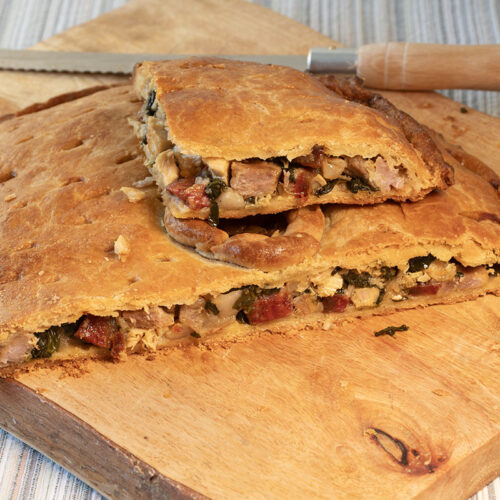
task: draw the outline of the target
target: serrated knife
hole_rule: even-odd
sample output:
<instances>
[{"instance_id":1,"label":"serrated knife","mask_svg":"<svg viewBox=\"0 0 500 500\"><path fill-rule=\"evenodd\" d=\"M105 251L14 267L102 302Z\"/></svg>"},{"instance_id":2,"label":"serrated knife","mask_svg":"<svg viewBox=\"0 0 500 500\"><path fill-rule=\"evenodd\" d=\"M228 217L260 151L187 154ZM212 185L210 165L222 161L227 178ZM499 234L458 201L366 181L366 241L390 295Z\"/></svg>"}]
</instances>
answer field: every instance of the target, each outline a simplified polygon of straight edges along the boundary
<instances>
[{"instance_id":1,"label":"serrated knife","mask_svg":"<svg viewBox=\"0 0 500 500\"><path fill-rule=\"evenodd\" d=\"M384 89L425 90L451 88L495 90L500 90L500 45L488 45L466 46L391 42L389 43L365 45L357 49L333 48L312 48L307 56L293 55L221 55L220 57L270 64L287 65L303 71L307 70L314 73L352 73L363 79L365 84L370 87ZM135 63L147 60L181 59L191 56L153 53L134 53L74 52L0 49L0 69L53 72L130 74Z\"/></svg>"}]
</instances>

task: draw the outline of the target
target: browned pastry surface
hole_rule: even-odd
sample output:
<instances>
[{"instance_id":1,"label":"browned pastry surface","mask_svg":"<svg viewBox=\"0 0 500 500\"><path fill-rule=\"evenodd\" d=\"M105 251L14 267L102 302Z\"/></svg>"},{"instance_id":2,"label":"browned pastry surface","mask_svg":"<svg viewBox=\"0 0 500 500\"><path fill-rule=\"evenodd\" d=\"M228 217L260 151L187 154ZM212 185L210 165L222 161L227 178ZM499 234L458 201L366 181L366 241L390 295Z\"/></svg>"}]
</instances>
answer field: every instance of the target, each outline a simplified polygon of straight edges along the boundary
<instances>
[{"instance_id":1,"label":"browned pastry surface","mask_svg":"<svg viewBox=\"0 0 500 500\"><path fill-rule=\"evenodd\" d=\"M319 254L299 265L268 273L207 260L170 241L161 225L163 209L154 187L139 188L145 196L132 203L120 188L130 187L148 175L137 150L137 142L127 121L140 108L131 88L126 86L106 90L27 115L11 118L0 123L1 144L8 144L0 152L0 342L16 332L40 332L51 326L74 321L88 313L107 316L122 310L132 310L159 304L167 306L193 303L203 294L217 293L250 284L266 287L281 286L287 280L340 265L348 269L368 269L375 265L402 265L410 258L431 253L443 261L454 257L465 266L492 264L500 260L500 206L497 192L491 183L457 164L457 184L444 192L434 193L421 202L410 204L389 203L374 207L330 207L326 214L330 225ZM461 300L497 289L492 287L460 294L415 299L414 305ZM412 304L388 304L368 313L383 313ZM299 318L295 325L315 324L324 320L317 316ZM237 324L237 328L249 332L250 326ZM293 318L276 323L290 325ZM125 246L116 246L121 237Z\"/></svg>"},{"instance_id":2,"label":"browned pastry surface","mask_svg":"<svg viewBox=\"0 0 500 500\"><path fill-rule=\"evenodd\" d=\"M194 248L203 255L212 258L246 267L267 271L273 271L299 264L314 256L319 250L325 227L325 220L321 209L318 205L294 210L286 214L287 224L286 228L271 230L271 234L266 234L265 228L258 225L260 221L254 218L240 219L241 227L231 236L225 231L219 228L213 227L206 221L198 219L175 219L166 207L164 218L165 227L169 235L175 240L187 246ZM270 215L272 220L280 215Z\"/></svg>"}]
</instances>

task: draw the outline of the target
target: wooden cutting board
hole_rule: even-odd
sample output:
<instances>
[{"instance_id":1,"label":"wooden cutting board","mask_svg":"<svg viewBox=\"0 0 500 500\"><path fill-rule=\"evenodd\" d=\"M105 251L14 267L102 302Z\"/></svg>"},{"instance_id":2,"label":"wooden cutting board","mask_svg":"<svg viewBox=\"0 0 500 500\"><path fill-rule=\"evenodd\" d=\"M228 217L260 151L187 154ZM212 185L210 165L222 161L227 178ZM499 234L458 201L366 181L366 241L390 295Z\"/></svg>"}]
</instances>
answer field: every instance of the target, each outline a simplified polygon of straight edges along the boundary
<instances>
[{"instance_id":1,"label":"wooden cutting board","mask_svg":"<svg viewBox=\"0 0 500 500\"><path fill-rule=\"evenodd\" d=\"M108 497L124 499L201 497L226 498L466 498L500 473L500 298L491 297L453 306L442 306L368 319L326 331L307 331L286 337L271 336L208 351L196 348L160 353L152 359L134 357L122 364L90 362L78 377L61 370L44 370L0 383L0 425L61 464ZM289 19L241 0L142 0L133 3L42 42L36 47L45 49L219 53L306 53L309 46L330 45L334 42ZM500 120L474 111L460 112L461 105L432 93L387 93L398 105L500 171ZM117 79L105 77L2 72L0 76L0 96L5 107L22 106L67 91ZM392 337L374 337L373 332L386 326L404 323L411 328Z\"/></svg>"}]
</instances>

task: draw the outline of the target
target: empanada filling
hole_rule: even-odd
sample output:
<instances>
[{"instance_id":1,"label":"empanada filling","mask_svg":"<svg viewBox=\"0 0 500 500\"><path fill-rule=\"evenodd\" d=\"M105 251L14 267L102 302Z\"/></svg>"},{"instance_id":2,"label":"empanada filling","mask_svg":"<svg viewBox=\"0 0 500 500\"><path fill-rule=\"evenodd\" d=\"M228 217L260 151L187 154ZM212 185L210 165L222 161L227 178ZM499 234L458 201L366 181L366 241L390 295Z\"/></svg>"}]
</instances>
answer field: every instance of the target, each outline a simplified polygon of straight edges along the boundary
<instances>
[{"instance_id":1,"label":"empanada filling","mask_svg":"<svg viewBox=\"0 0 500 500\"><path fill-rule=\"evenodd\" d=\"M326 314L334 319L343 316L355 316L363 309L371 309L395 302L414 301L428 295L426 302L440 302L429 296L467 296L470 291L480 289L497 289L500 285L500 263L488 266L464 267L453 259L445 263L429 255L413 258L402 268L383 266L364 271L337 267L296 281L289 281L278 287L261 287L251 285L221 293L202 296L193 304L168 307L154 306L135 311L120 311L114 316L105 317L85 315L77 323L51 328L43 332L13 336L7 343L0 347L0 364L20 362L35 358L48 358L56 353L62 355L72 349L81 350L90 345L109 351L112 358L119 359L132 352L153 351L161 347L189 343L228 331L236 325L255 325L264 326L272 321L291 316L317 315L318 320Z\"/></svg>"},{"instance_id":2,"label":"empanada filling","mask_svg":"<svg viewBox=\"0 0 500 500\"><path fill-rule=\"evenodd\" d=\"M236 210L251 206L253 209L266 206L275 198L295 200L297 206L312 200L323 201L322 197L335 190L353 193L380 191L381 193L400 192L409 180L407 169L379 155L373 158L327 155L321 145L316 145L309 154L291 159L280 157L263 159L251 158L240 161L231 161L221 158L205 158L181 153L170 139L164 113L155 98L153 90L139 115L139 121L131 121L145 152L147 165L163 192L170 195L179 211L196 211L205 217L219 210ZM418 183L418 179L412 179L412 183Z\"/></svg>"}]
</instances>

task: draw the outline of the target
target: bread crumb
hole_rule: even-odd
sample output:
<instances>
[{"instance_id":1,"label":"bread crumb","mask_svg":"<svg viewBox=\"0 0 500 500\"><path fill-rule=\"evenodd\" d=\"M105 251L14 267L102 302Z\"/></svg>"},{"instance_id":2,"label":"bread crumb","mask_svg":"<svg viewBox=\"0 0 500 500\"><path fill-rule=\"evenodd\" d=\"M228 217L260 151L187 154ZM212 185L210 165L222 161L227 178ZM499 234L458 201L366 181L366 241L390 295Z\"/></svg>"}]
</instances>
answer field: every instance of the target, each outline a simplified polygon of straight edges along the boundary
<instances>
[{"instance_id":1,"label":"bread crumb","mask_svg":"<svg viewBox=\"0 0 500 500\"><path fill-rule=\"evenodd\" d=\"M16 198L16 194L14 193L12 193L10 194L6 196L5 195L4 201L7 202L14 200Z\"/></svg>"},{"instance_id":2,"label":"bread crumb","mask_svg":"<svg viewBox=\"0 0 500 500\"><path fill-rule=\"evenodd\" d=\"M124 186L119 189L127 196L129 202L134 203L135 203L145 198L145 193L142 191L138 189L130 187L126 187Z\"/></svg>"},{"instance_id":3,"label":"bread crumb","mask_svg":"<svg viewBox=\"0 0 500 500\"><path fill-rule=\"evenodd\" d=\"M117 239L114 244L114 252L122 262L126 262L125 261L127 257L130 253L130 246L128 241L121 234Z\"/></svg>"},{"instance_id":4,"label":"bread crumb","mask_svg":"<svg viewBox=\"0 0 500 500\"><path fill-rule=\"evenodd\" d=\"M153 185L154 184L154 180L152 176L149 176L141 180L134 182L133 185L134 187L139 188L148 187Z\"/></svg>"}]
</instances>

